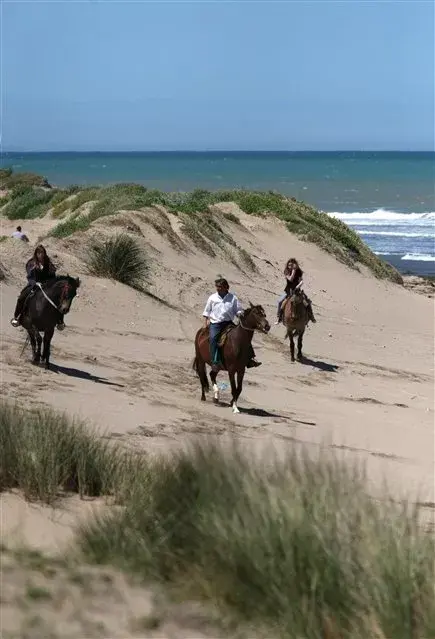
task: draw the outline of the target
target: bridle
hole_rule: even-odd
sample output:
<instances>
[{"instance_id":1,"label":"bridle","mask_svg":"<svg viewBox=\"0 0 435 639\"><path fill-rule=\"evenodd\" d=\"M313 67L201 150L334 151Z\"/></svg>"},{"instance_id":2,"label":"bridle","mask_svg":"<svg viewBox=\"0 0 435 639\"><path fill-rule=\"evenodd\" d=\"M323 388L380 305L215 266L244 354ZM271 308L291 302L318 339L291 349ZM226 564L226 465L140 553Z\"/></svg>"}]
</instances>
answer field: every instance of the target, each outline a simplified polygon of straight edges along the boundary
<instances>
[{"instance_id":1,"label":"bridle","mask_svg":"<svg viewBox=\"0 0 435 639\"><path fill-rule=\"evenodd\" d=\"M266 334L266 330L265 332L262 328L257 327L255 328L248 327L243 324L242 319L243 318L239 317L239 324L241 327L243 329L247 331L255 332L255 330L259 330L261 332Z\"/></svg>"}]
</instances>

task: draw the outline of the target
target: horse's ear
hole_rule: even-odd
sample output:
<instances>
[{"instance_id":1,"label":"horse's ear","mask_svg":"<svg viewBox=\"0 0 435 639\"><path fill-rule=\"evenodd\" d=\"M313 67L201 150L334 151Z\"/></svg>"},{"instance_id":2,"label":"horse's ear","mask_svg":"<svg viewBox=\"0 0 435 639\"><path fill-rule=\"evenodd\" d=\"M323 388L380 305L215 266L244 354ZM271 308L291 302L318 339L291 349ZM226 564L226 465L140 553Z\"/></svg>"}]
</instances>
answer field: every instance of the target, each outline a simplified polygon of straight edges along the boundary
<instances>
[{"instance_id":1,"label":"horse's ear","mask_svg":"<svg viewBox=\"0 0 435 639\"><path fill-rule=\"evenodd\" d=\"M249 299L249 304L250 308L253 308L254 306L250 300Z\"/></svg>"},{"instance_id":2,"label":"horse's ear","mask_svg":"<svg viewBox=\"0 0 435 639\"><path fill-rule=\"evenodd\" d=\"M79 287L81 283L79 277L78 277L75 279L77 288L79 288Z\"/></svg>"}]
</instances>

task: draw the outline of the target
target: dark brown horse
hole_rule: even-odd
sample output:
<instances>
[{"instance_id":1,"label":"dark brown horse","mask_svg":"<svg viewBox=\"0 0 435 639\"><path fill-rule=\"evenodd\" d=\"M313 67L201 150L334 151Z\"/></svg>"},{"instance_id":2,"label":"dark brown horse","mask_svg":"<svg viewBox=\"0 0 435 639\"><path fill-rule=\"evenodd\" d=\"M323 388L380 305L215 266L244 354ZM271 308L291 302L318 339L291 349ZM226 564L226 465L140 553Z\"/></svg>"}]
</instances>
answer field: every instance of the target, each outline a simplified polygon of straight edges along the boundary
<instances>
[{"instance_id":1,"label":"dark brown horse","mask_svg":"<svg viewBox=\"0 0 435 639\"><path fill-rule=\"evenodd\" d=\"M285 300L282 307L283 319L283 323L287 330L285 339L289 338L290 342L290 347L291 361L295 362L295 350L294 337L297 337L297 357L299 361L303 359L302 351L303 337L306 327L310 319L304 292L298 287L289 298Z\"/></svg>"},{"instance_id":2,"label":"dark brown horse","mask_svg":"<svg viewBox=\"0 0 435 639\"><path fill-rule=\"evenodd\" d=\"M225 342L221 349L221 357L223 364L210 372L210 377L213 387L215 404L219 402L219 391L216 381L218 370L226 370L229 376L232 395L231 405L234 413L240 412L237 406L237 401L242 391L242 385L246 366L251 356L250 349L254 331L258 330L266 334L270 331L270 326L263 307L259 305L255 306L250 303L250 307L241 314L239 324L231 326L225 337ZM196 334L195 339L195 358L193 364L193 368L197 373L200 379L202 389L201 400L206 401L205 392L210 390L206 370L206 364L211 365L211 358L208 328L200 328Z\"/></svg>"},{"instance_id":3,"label":"dark brown horse","mask_svg":"<svg viewBox=\"0 0 435 639\"><path fill-rule=\"evenodd\" d=\"M31 293L25 303L20 322L23 327L27 330L33 353L33 364L39 364L41 360L45 362L46 368L49 369L50 347L55 328L60 318L68 313L74 298L80 285L80 278L74 278L68 276L56 276L41 285L35 285L35 291ZM40 332L44 332L44 339L41 338ZM41 348L43 340L43 350L41 356Z\"/></svg>"}]
</instances>

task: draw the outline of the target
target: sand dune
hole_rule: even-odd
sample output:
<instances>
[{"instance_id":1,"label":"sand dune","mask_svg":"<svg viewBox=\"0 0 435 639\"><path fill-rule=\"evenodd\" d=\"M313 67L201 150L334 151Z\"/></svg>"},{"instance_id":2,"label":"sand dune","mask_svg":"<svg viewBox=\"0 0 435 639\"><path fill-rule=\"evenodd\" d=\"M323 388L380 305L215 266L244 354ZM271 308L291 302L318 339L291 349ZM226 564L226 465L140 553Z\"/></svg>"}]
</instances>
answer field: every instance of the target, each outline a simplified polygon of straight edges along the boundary
<instances>
[{"instance_id":1,"label":"sand dune","mask_svg":"<svg viewBox=\"0 0 435 639\"><path fill-rule=\"evenodd\" d=\"M435 502L434 461L434 328L433 299L342 265L315 246L295 239L277 219L248 216L229 203L215 207L215 213L232 237L252 257L259 272L237 266L221 253L215 258L190 247L180 233L175 216L169 216L172 236L163 235L139 214L130 212L94 223L90 230L63 240L48 238L43 241L60 270L83 278L80 293L66 319L67 330L54 336L52 351L52 372L31 366L28 351L21 355L25 333L9 325L18 292L24 281L24 264L32 248L12 239L1 242L1 260L8 278L1 283L1 375L2 397L34 404L42 403L83 417L118 440L157 454L184 444L191 436L234 434L259 450L272 443L279 449L296 445L323 446L366 461L374 492L384 478L399 495L404 491L429 504ZM305 272L305 289L312 299L318 322L307 329L304 344L305 363L291 364L282 326L273 327L269 336L254 335L254 346L263 366L247 372L240 404L241 414L233 415L228 405L217 407L210 400L200 403L200 384L191 369L194 333L200 324L203 307L217 273L223 273L245 306L250 301L263 304L271 322L275 320L276 300L283 287L282 266L289 256L297 256ZM149 291L170 304L173 308L121 284L87 275L83 260L88 235L118 231L122 228L135 232L153 260ZM34 526L44 531L57 546L70 536L70 525L55 524L21 503L16 496L2 496L8 517L3 520L3 533L11 532L27 518L21 529L27 541L39 543ZM22 223L32 242L46 234L55 222L48 218ZM237 225L222 217L222 210L236 214L241 223ZM2 233L8 235L18 223L2 220ZM229 402L229 390L222 391L223 403ZM218 380L226 383L227 375L221 373Z\"/></svg>"}]
</instances>

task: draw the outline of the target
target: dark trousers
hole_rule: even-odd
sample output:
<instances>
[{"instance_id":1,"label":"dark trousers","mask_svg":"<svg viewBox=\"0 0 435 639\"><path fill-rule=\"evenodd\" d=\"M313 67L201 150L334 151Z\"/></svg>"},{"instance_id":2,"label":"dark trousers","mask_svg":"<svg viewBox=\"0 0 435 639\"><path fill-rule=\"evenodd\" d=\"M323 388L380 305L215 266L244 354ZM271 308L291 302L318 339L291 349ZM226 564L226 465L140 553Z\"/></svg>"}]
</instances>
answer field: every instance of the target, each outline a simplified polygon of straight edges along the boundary
<instances>
[{"instance_id":1,"label":"dark trousers","mask_svg":"<svg viewBox=\"0 0 435 639\"><path fill-rule=\"evenodd\" d=\"M18 319L22 312L24 307L25 302L35 286L35 282L31 282L25 286L22 290L18 297L15 309L14 316L15 319Z\"/></svg>"}]
</instances>

